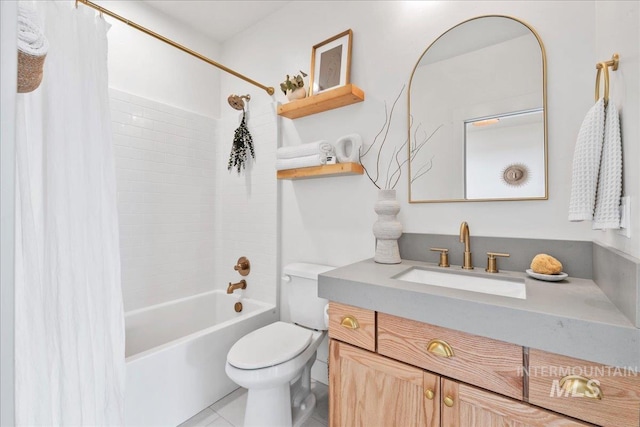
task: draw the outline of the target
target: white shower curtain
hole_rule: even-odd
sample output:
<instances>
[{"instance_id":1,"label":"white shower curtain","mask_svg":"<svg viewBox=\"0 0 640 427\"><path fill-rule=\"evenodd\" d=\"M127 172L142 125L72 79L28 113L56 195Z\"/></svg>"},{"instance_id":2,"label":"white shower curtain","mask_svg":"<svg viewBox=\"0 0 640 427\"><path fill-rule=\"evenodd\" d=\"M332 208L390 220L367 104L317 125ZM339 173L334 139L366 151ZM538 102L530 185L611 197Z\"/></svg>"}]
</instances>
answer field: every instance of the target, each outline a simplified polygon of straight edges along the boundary
<instances>
[{"instance_id":1,"label":"white shower curtain","mask_svg":"<svg viewBox=\"0 0 640 427\"><path fill-rule=\"evenodd\" d=\"M38 11L50 46L46 59L42 84L35 92L18 95L16 119L17 183L15 376L16 386L16 422L20 425L123 425L124 355L124 325L121 286L114 160L112 154L107 73L107 23L86 6L74 7L74 2L39 1L25 4Z\"/></svg>"}]
</instances>

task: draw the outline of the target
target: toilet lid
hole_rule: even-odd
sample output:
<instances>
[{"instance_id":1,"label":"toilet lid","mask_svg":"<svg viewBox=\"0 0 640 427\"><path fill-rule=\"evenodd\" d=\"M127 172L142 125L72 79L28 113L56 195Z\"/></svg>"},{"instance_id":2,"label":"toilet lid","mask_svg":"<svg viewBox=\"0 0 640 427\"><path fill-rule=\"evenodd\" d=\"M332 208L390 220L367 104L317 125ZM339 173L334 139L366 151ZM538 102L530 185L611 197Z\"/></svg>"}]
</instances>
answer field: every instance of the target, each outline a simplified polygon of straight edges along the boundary
<instances>
[{"instance_id":1,"label":"toilet lid","mask_svg":"<svg viewBox=\"0 0 640 427\"><path fill-rule=\"evenodd\" d=\"M242 369L257 369L276 365L292 359L308 347L312 339L312 331L289 323L278 321L250 333L237 341L230 350L227 356L228 363L235 367Z\"/></svg>"}]
</instances>

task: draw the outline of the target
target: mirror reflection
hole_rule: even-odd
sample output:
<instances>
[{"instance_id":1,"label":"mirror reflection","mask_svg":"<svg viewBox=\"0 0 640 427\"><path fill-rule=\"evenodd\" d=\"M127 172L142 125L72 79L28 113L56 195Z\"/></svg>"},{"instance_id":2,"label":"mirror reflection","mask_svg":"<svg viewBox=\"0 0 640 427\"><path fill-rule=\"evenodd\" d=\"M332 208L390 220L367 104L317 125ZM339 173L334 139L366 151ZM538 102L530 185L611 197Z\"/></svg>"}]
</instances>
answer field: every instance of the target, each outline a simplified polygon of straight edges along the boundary
<instances>
[{"instance_id":1,"label":"mirror reflection","mask_svg":"<svg viewBox=\"0 0 640 427\"><path fill-rule=\"evenodd\" d=\"M465 21L446 32L427 48L414 68L409 87L410 202L433 202L499 200L547 199L545 81L545 65L544 50L538 36L525 24L515 19L501 16L484 16Z\"/></svg>"}]
</instances>

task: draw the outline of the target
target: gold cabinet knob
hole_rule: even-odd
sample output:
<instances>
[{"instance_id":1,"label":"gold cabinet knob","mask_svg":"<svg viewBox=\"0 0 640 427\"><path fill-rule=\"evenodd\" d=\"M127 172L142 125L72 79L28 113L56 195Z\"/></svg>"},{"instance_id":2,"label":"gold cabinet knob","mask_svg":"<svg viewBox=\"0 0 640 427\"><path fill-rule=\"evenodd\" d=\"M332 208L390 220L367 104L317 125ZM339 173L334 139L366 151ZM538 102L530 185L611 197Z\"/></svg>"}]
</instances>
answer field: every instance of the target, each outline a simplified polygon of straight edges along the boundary
<instances>
[{"instance_id":1,"label":"gold cabinet knob","mask_svg":"<svg viewBox=\"0 0 640 427\"><path fill-rule=\"evenodd\" d=\"M438 266L443 267L449 267L448 253L449 249L443 248L430 248L431 251L439 251L440 253L440 260Z\"/></svg>"},{"instance_id":2,"label":"gold cabinet knob","mask_svg":"<svg viewBox=\"0 0 640 427\"><path fill-rule=\"evenodd\" d=\"M344 316L340 323L343 327L350 329L355 330L359 328L359 324L356 318L350 315Z\"/></svg>"},{"instance_id":3,"label":"gold cabinet knob","mask_svg":"<svg viewBox=\"0 0 640 427\"><path fill-rule=\"evenodd\" d=\"M450 358L454 356L454 352L452 348L449 344L442 340L438 339L432 339L427 345L427 351L437 356L441 357Z\"/></svg>"},{"instance_id":4,"label":"gold cabinet knob","mask_svg":"<svg viewBox=\"0 0 640 427\"><path fill-rule=\"evenodd\" d=\"M560 388L568 394L572 396L577 396L590 398L600 400L604 397L599 385L599 382L579 375L570 375L562 378L559 383Z\"/></svg>"},{"instance_id":5,"label":"gold cabinet knob","mask_svg":"<svg viewBox=\"0 0 640 427\"><path fill-rule=\"evenodd\" d=\"M488 258L487 263L487 267L484 271L491 273L496 273L500 271L497 268L497 262L496 257L510 257L510 254L504 253L487 252Z\"/></svg>"},{"instance_id":6,"label":"gold cabinet knob","mask_svg":"<svg viewBox=\"0 0 640 427\"><path fill-rule=\"evenodd\" d=\"M428 389L424 392L425 397L429 400L433 400L435 396L434 390Z\"/></svg>"},{"instance_id":7,"label":"gold cabinet knob","mask_svg":"<svg viewBox=\"0 0 640 427\"><path fill-rule=\"evenodd\" d=\"M454 405L454 401L452 397L448 396L446 396L443 400L444 404L448 407L452 407Z\"/></svg>"}]
</instances>

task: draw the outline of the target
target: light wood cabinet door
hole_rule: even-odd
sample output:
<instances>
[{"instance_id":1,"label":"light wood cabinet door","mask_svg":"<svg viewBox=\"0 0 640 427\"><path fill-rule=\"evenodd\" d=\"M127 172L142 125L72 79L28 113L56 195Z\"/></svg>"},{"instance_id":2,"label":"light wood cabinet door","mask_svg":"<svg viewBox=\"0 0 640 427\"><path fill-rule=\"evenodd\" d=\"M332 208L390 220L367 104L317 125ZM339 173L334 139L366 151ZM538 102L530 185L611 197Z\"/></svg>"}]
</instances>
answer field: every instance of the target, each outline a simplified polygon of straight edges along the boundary
<instances>
[{"instance_id":1,"label":"light wood cabinet door","mask_svg":"<svg viewBox=\"0 0 640 427\"><path fill-rule=\"evenodd\" d=\"M418 426L435 427L439 426L439 377L422 370L352 346L332 339L330 343L330 353L329 418L331 427L381 427L400 426L405 427Z\"/></svg>"},{"instance_id":2,"label":"light wood cabinet door","mask_svg":"<svg viewBox=\"0 0 640 427\"><path fill-rule=\"evenodd\" d=\"M442 409L441 413L442 427L472 427L479 426L524 427L572 427L589 425L515 400L504 397L494 393L448 379L443 377L441 387Z\"/></svg>"}]
</instances>

